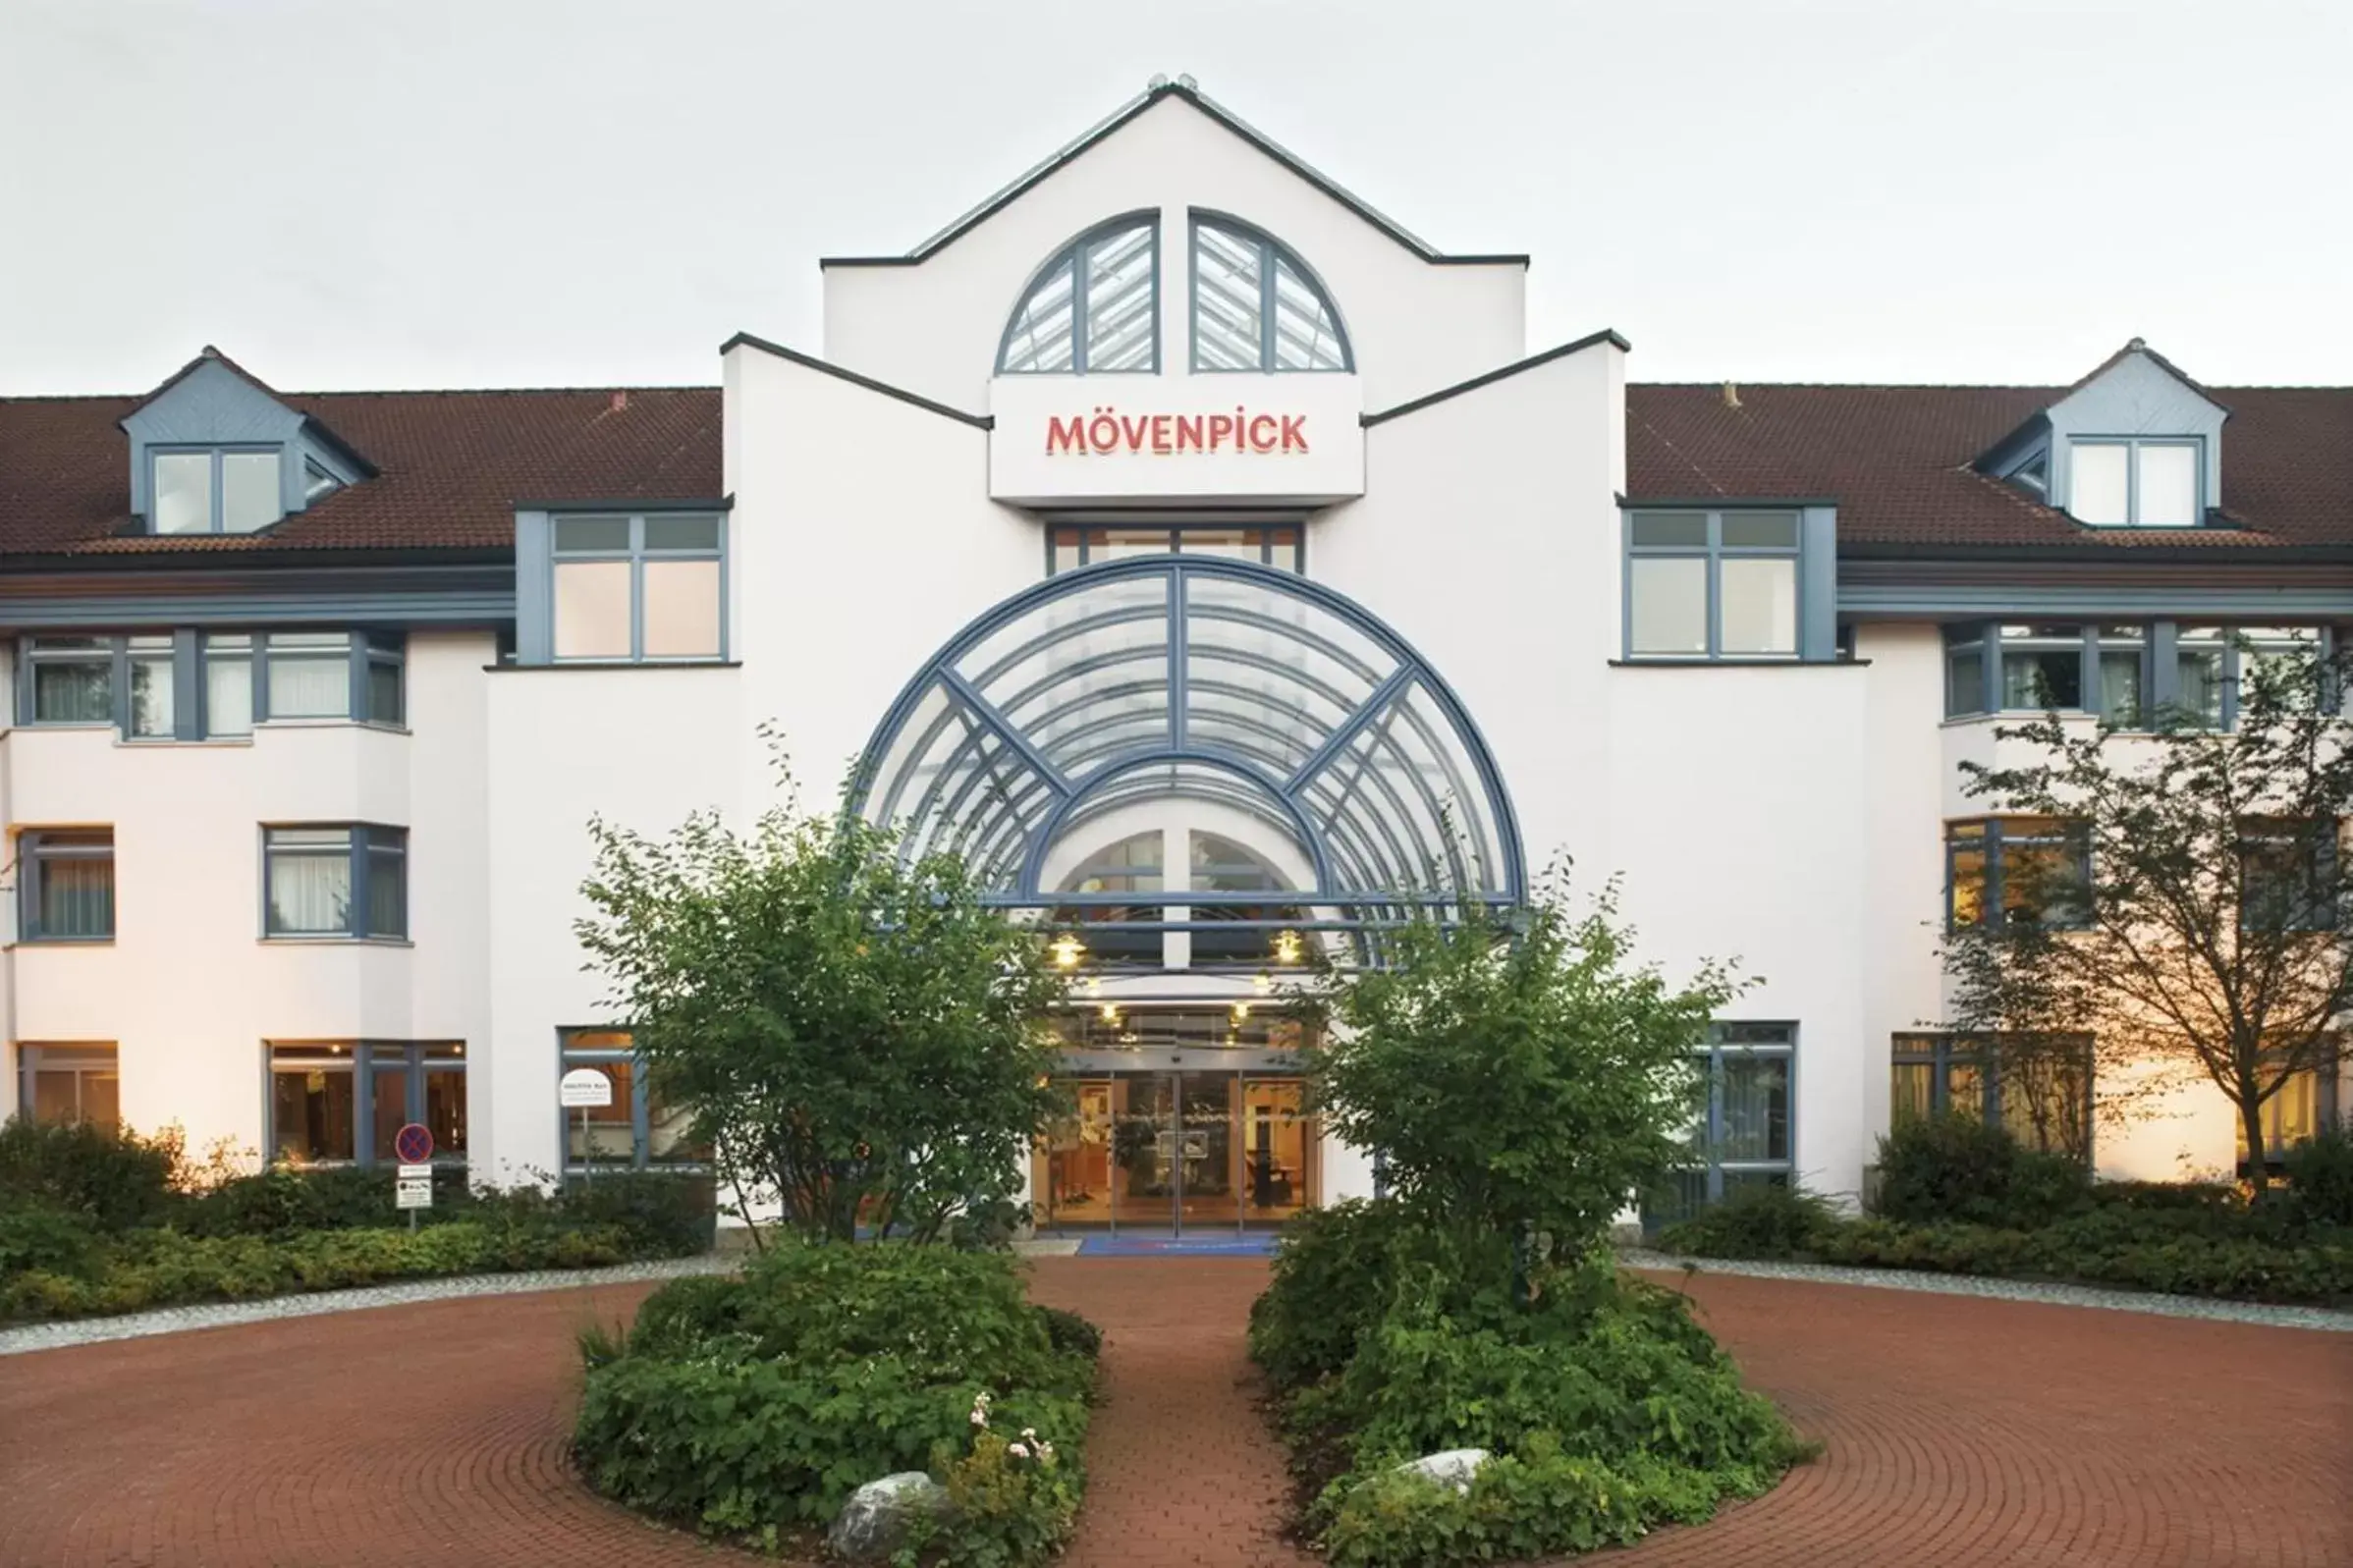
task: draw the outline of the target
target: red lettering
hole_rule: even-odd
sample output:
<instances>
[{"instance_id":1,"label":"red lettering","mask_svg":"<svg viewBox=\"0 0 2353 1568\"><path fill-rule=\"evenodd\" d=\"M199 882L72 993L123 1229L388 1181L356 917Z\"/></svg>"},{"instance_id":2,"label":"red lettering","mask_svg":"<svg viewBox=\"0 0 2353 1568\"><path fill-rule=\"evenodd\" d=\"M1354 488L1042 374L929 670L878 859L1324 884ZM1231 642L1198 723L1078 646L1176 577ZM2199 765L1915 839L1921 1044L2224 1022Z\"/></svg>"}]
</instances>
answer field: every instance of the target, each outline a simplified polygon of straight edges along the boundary
<instances>
[{"instance_id":1,"label":"red lettering","mask_svg":"<svg viewBox=\"0 0 2353 1568\"><path fill-rule=\"evenodd\" d=\"M1177 415L1175 422L1175 448L1179 454L1188 450L1199 451L1203 449L1203 417L1198 415L1189 416Z\"/></svg>"},{"instance_id":2,"label":"red lettering","mask_svg":"<svg viewBox=\"0 0 2353 1568\"><path fill-rule=\"evenodd\" d=\"M1127 449L1131 452L1139 452L1143 450L1145 438L1149 430L1150 421L1148 416L1120 416L1121 427Z\"/></svg>"},{"instance_id":3,"label":"red lettering","mask_svg":"<svg viewBox=\"0 0 2353 1568\"><path fill-rule=\"evenodd\" d=\"M1208 415L1208 450L1212 453L1218 451L1221 441L1234 438L1236 434L1234 418L1224 414Z\"/></svg>"},{"instance_id":4,"label":"red lettering","mask_svg":"<svg viewBox=\"0 0 2353 1568\"><path fill-rule=\"evenodd\" d=\"M1046 436L1046 453L1053 456L1056 451L1085 453L1086 444L1083 432L1084 416L1075 417L1067 423L1059 417L1050 416Z\"/></svg>"},{"instance_id":5,"label":"red lettering","mask_svg":"<svg viewBox=\"0 0 2353 1568\"><path fill-rule=\"evenodd\" d=\"M1274 450L1276 438L1274 433L1279 422L1274 416L1262 414L1251 417L1248 423L1248 436L1251 449L1262 453Z\"/></svg>"},{"instance_id":6,"label":"red lettering","mask_svg":"<svg viewBox=\"0 0 2353 1568\"><path fill-rule=\"evenodd\" d=\"M1164 413L1150 416L1152 451L1157 454L1166 454L1173 451L1170 433L1171 416Z\"/></svg>"},{"instance_id":7,"label":"red lettering","mask_svg":"<svg viewBox=\"0 0 2353 1568\"><path fill-rule=\"evenodd\" d=\"M1281 443L1283 451L1304 453L1309 450L1303 427L1305 415L1293 416L1283 416L1281 423Z\"/></svg>"}]
</instances>

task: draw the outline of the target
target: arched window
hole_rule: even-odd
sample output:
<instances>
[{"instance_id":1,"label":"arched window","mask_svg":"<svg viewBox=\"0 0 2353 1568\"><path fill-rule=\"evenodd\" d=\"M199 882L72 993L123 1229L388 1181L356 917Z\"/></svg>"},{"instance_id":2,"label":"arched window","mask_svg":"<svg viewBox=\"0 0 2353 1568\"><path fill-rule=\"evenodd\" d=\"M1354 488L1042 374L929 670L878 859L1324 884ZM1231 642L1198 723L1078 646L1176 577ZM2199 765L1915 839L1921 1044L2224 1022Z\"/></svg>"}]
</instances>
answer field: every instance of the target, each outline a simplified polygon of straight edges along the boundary
<instances>
[{"instance_id":1,"label":"arched window","mask_svg":"<svg viewBox=\"0 0 2353 1568\"><path fill-rule=\"evenodd\" d=\"M1129 214L1087 231L1039 268L1006 327L998 363L999 373L1152 372L1158 370L1158 226L1156 216Z\"/></svg>"},{"instance_id":2,"label":"arched window","mask_svg":"<svg viewBox=\"0 0 2353 1568\"><path fill-rule=\"evenodd\" d=\"M1192 370L1270 372L1352 370L1351 352L1337 310L1323 287L1303 261L1273 238L1233 220L1196 214L1192 223Z\"/></svg>"}]
</instances>

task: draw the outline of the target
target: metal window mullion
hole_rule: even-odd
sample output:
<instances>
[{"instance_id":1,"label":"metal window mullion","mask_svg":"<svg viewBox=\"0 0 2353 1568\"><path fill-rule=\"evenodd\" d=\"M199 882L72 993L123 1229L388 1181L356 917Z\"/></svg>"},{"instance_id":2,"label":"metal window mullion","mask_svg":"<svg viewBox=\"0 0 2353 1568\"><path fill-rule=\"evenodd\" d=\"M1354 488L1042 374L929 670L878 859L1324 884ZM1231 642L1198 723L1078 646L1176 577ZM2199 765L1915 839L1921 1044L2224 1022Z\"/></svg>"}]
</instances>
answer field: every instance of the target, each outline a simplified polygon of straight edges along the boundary
<instances>
[{"instance_id":1,"label":"metal window mullion","mask_svg":"<svg viewBox=\"0 0 2353 1568\"><path fill-rule=\"evenodd\" d=\"M1070 304L1071 314L1071 368L1073 374L1085 374L1088 368L1088 322L1087 309L1091 242L1082 240L1071 247L1072 280Z\"/></svg>"},{"instance_id":2,"label":"metal window mullion","mask_svg":"<svg viewBox=\"0 0 2353 1568\"><path fill-rule=\"evenodd\" d=\"M353 824L348 830L351 886L353 890L350 909L347 914L347 935L359 940L367 935L367 911L371 905L369 837L366 829Z\"/></svg>"},{"instance_id":3,"label":"metal window mullion","mask_svg":"<svg viewBox=\"0 0 2353 1568\"><path fill-rule=\"evenodd\" d=\"M1170 717L1170 745L1180 752L1187 747L1187 661L1189 646L1186 622L1185 569L1180 565L1169 572L1168 597L1168 682ZM1173 550L1176 542L1173 528L1170 542Z\"/></svg>"},{"instance_id":4,"label":"metal window mullion","mask_svg":"<svg viewBox=\"0 0 2353 1568\"><path fill-rule=\"evenodd\" d=\"M633 1053L630 1057L631 1067L631 1116L632 1138L631 1169L644 1170L649 1164L650 1126L649 1100L643 1057Z\"/></svg>"},{"instance_id":5,"label":"metal window mullion","mask_svg":"<svg viewBox=\"0 0 2353 1568\"><path fill-rule=\"evenodd\" d=\"M1713 661L1722 658L1721 605L1722 512L1707 513L1705 658Z\"/></svg>"},{"instance_id":6,"label":"metal window mullion","mask_svg":"<svg viewBox=\"0 0 2353 1568\"><path fill-rule=\"evenodd\" d=\"M1274 374L1278 361L1276 316L1278 305L1275 270L1276 262L1274 245L1262 239L1257 245L1260 293L1260 325L1259 367L1262 373Z\"/></svg>"},{"instance_id":7,"label":"metal window mullion","mask_svg":"<svg viewBox=\"0 0 2353 1568\"><path fill-rule=\"evenodd\" d=\"M208 531L215 533L225 532L223 454L221 449L216 448L209 451L211 511Z\"/></svg>"},{"instance_id":8,"label":"metal window mullion","mask_svg":"<svg viewBox=\"0 0 2353 1568\"><path fill-rule=\"evenodd\" d=\"M1724 1133L1724 1103L1723 1051L1721 1046L1711 1046L1708 1054L1709 1101L1707 1146L1707 1200L1712 1203L1721 1202L1724 1194L1724 1174L1722 1153Z\"/></svg>"}]
</instances>

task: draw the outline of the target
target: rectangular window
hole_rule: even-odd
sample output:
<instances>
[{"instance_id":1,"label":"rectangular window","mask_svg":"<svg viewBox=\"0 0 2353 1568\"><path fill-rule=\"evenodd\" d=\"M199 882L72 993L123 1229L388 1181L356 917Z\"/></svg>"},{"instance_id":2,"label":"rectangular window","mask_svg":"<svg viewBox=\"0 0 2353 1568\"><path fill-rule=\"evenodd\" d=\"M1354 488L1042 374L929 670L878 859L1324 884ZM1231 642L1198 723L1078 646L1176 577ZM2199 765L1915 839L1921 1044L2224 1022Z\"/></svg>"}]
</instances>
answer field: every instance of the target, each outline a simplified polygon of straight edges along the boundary
<instances>
[{"instance_id":1,"label":"rectangular window","mask_svg":"<svg viewBox=\"0 0 2353 1568\"><path fill-rule=\"evenodd\" d=\"M1797 1027L1794 1023L1721 1023L1711 1025L1706 1044L1695 1052L1690 1140L1696 1157L1691 1166L1679 1173L1674 1191L1647 1199L1643 1208L1646 1227L1663 1226L1748 1185L1790 1185L1794 1170L1794 1054Z\"/></svg>"},{"instance_id":2,"label":"rectangular window","mask_svg":"<svg viewBox=\"0 0 2353 1568\"><path fill-rule=\"evenodd\" d=\"M126 654L129 681L129 720L126 734L135 738L172 738L176 735L175 666L175 638L167 634L133 636L127 639Z\"/></svg>"},{"instance_id":3,"label":"rectangular window","mask_svg":"<svg viewBox=\"0 0 2353 1568\"><path fill-rule=\"evenodd\" d=\"M1891 1057L1891 1121L1895 1123L1957 1112L2007 1128L2024 1146L2087 1162L2091 1159L2093 1041L2087 1036L2057 1036L2032 1039L2013 1035L1971 1036L1937 1033L1906 1033L1893 1036Z\"/></svg>"},{"instance_id":4,"label":"rectangular window","mask_svg":"<svg viewBox=\"0 0 2353 1568\"><path fill-rule=\"evenodd\" d=\"M203 639L204 698L204 734L215 737L249 735L253 721L253 640L248 634L206 634Z\"/></svg>"},{"instance_id":5,"label":"rectangular window","mask_svg":"<svg viewBox=\"0 0 2353 1568\"><path fill-rule=\"evenodd\" d=\"M23 646L29 674L29 708L25 721L33 724L105 724L113 722L114 664L112 639L95 637L42 637L28 638Z\"/></svg>"},{"instance_id":6,"label":"rectangular window","mask_svg":"<svg viewBox=\"0 0 2353 1568\"><path fill-rule=\"evenodd\" d=\"M363 825L269 827L264 830L265 892L265 935L272 937L326 937L359 939L399 939L407 936L406 829Z\"/></svg>"},{"instance_id":7,"label":"rectangular window","mask_svg":"<svg viewBox=\"0 0 2353 1568\"><path fill-rule=\"evenodd\" d=\"M2339 853L2337 825L2332 821L2306 822L2263 817L2242 823L2239 852L2241 882L2239 925L2243 931L2330 932L2340 925L2338 875Z\"/></svg>"},{"instance_id":8,"label":"rectangular window","mask_svg":"<svg viewBox=\"0 0 2353 1568\"><path fill-rule=\"evenodd\" d=\"M2288 1148L2337 1126L2338 1081L2341 1065L2340 1041L2332 1036L2324 1043L2322 1057L2313 1065L2286 1074L2259 1108L2267 1164L2277 1165ZM2234 1107L2235 1151L2240 1174L2246 1173L2252 1162L2245 1127ZM2269 1082L2271 1072L2267 1070L2259 1082Z\"/></svg>"},{"instance_id":9,"label":"rectangular window","mask_svg":"<svg viewBox=\"0 0 2353 1568\"><path fill-rule=\"evenodd\" d=\"M2027 817L1994 817L1946 824L1947 922L1954 929L1993 920L2002 924L2029 920L2053 929L2081 929L2089 924L2090 848L2080 826L2057 819Z\"/></svg>"},{"instance_id":10,"label":"rectangular window","mask_svg":"<svg viewBox=\"0 0 2353 1568\"><path fill-rule=\"evenodd\" d=\"M1639 511L1628 514L1626 527L1626 654L1635 659L1795 658L1799 652L1801 519L1797 512L1708 512Z\"/></svg>"},{"instance_id":11,"label":"rectangular window","mask_svg":"<svg viewBox=\"0 0 2353 1568\"><path fill-rule=\"evenodd\" d=\"M265 638L267 709L269 719L350 718L352 711L352 638L349 633L272 632Z\"/></svg>"},{"instance_id":12,"label":"rectangular window","mask_svg":"<svg viewBox=\"0 0 2353 1568\"><path fill-rule=\"evenodd\" d=\"M32 1120L55 1124L84 1123L110 1131L120 1127L119 1082L116 1046L112 1043L26 1044L19 1045L20 1106Z\"/></svg>"},{"instance_id":13,"label":"rectangular window","mask_svg":"<svg viewBox=\"0 0 2353 1568\"><path fill-rule=\"evenodd\" d=\"M272 1158L300 1164L354 1163L362 1166L398 1163L394 1141L402 1125L419 1121L433 1133L433 1162L463 1163L466 1156L467 1132L465 1046L457 1042L323 1041L270 1043L267 1048L270 1083L268 1141Z\"/></svg>"},{"instance_id":14,"label":"rectangular window","mask_svg":"<svg viewBox=\"0 0 2353 1568\"><path fill-rule=\"evenodd\" d=\"M2246 676L2268 661L2327 650L2328 636L2323 628L2307 626L2183 625L2175 633L2174 682L2170 717L2176 722L2213 729L2236 728Z\"/></svg>"},{"instance_id":15,"label":"rectangular window","mask_svg":"<svg viewBox=\"0 0 2353 1568\"><path fill-rule=\"evenodd\" d=\"M284 515L280 488L281 454L276 448L254 450L155 451L151 456L152 531L158 534L249 533L271 525Z\"/></svg>"},{"instance_id":16,"label":"rectangular window","mask_svg":"<svg viewBox=\"0 0 2353 1568\"><path fill-rule=\"evenodd\" d=\"M1995 712L2095 712L2116 724L2132 724L2141 716L2148 642L2148 628L2135 624L2090 624L2074 622L1968 622L1946 626L1946 715L1956 717Z\"/></svg>"},{"instance_id":17,"label":"rectangular window","mask_svg":"<svg viewBox=\"0 0 2353 1568\"><path fill-rule=\"evenodd\" d=\"M2194 440L2106 439L2071 442L2072 492L2067 510L2079 522L2099 526L2188 527L2201 523L2204 514L2201 480L2201 443Z\"/></svg>"},{"instance_id":18,"label":"rectangular window","mask_svg":"<svg viewBox=\"0 0 2353 1568\"><path fill-rule=\"evenodd\" d=\"M1302 532L1296 526L1237 527L1184 525L1161 527L1092 527L1058 525L1049 529L1049 575L1132 556L1176 553L1214 556L1268 566L1294 573L1303 571Z\"/></svg>"},{"instance_id":19,"label":"rectangular window","mask_svg":"<svg viewBox=\"0 0 2353 1568\"><path fill-rule=\"evenodd\" d=\"M568 1171L609 1167L637 1168L698 1165L708 1153L690 1140L691 1111L668 1105L651 1092L627 1031L577 1029L561 1032L560 1073L586 1066L607 1075L614 1089L607 1107L565 1109L559 1105Z\"/></svg>"},{"instance_id":20,"label":"rectangular window","mask_svg":"<svg viewBox=\"0 0 2353 1568\"><path fill-rule=\"evenodd\" d=\"M715 514L659 514L559 517L552 521L552 646L555 659L646 662L718 660L725 654L725 519Z\"/></svg>"},{"instance_id":21,"label":"rectangular window","mask_svg":"<svg viewBox=\"0 0 2353 1568\"><path fill-rule=\"evenodd\" d=\"M112 829L86 830L27 830L20 835L18 844L21 895L20 938L26 942L110 941L115 933L115 877L114 837Z\"/></svg>"}]
</instances>

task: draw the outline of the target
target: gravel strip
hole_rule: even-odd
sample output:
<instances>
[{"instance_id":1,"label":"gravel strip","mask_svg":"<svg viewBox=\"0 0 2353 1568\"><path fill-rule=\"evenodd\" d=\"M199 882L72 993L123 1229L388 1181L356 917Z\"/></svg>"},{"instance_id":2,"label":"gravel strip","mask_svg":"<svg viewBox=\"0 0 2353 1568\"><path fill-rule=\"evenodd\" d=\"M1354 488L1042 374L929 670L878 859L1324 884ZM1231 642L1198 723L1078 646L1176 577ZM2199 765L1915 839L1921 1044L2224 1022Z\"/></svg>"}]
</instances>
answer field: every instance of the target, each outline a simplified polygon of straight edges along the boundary
<instances>
[{"instance_id":1,"label":"gravel strip","mask_svg":"<svg viewBox=\"0 0 2353 1568\"><path fill-rule=\"evenodd\" d=\"M88 1318L0 1329L0 1356L181 1331L442 1300L527 1293L732 1271L740 1260L709 1255L594 1269L520 1271L405 1281L386 1285L286 1295L252 1301L201 1304L108 1317Z\"/></svg>"},{"instance_id":2,"label":"gravel strip","mask_svg":"<svg viewBox=\"0 0 2353 1568\"><path fill-rule=\"evenodd\" d=\"M1776 1262L1688 1258L1641 1249L1619 1249L1618 1258L1627 1268L1664 1271L1694 1271L1955 1295L2335 1332L2353 1332L2353 1312L2315 1307L2276 1305L2067 1284L1897 1270L1853 1268Z\"/></svg>"}]
</instances>

